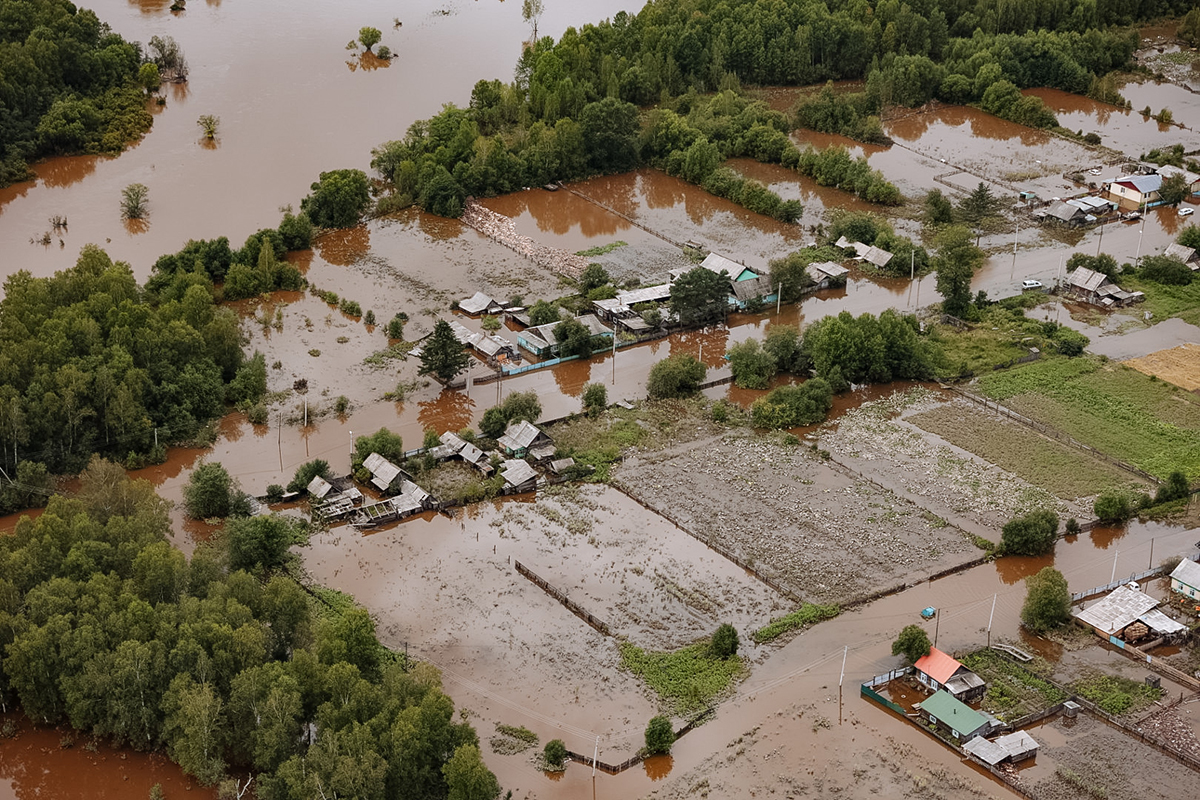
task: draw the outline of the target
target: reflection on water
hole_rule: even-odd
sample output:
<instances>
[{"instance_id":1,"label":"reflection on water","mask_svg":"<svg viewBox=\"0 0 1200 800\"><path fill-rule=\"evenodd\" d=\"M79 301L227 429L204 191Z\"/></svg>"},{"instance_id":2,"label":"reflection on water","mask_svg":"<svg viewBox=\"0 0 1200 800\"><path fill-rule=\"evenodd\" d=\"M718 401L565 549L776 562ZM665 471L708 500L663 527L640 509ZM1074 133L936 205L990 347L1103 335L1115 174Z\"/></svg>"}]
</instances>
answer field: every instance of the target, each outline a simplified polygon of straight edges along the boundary
<instances>
[{"instance_id":1,"label":"reflection on water","mask_svg":"<svg viewBox=\"0 0 1200 800\"><path fill-rule=\"evenodd\" d=\"M353 72L360 70L367 71L373 71L390 67L392 62L388 59L381 58L372 52L363 52L356 58L348 60L345 62L350 71Z\"/></svg>"},{"instance_id":2,"label":"reflection on water","mask_svg":"<svg viewBox=\"0 0 1200 800\"><path fill-rule=\"evenodd\" d=\"M1013 585L1030 577L1046 566L1053 566L1054 561L1053 555L1041 557L1011 556L1000 557L994 561L996 572L1001 581L1006 585Z\"/></svg>"},{"instance_id":3,"label":"reflection on water","mask_svg":"<svg viewBox=\"0 0 1200 800\"><path fill-rule=\"evenodd\" d=\"M440 434L446 431L458 431L471 426L477 399L469 398L465 392L444 389L435 400L421 401L418 405L418 420L424 430L433 430ZM473 393L479 398L490 398L495 389L491 384L473 388ZM491 405L489 400L479 399L486 407Z\"/></svg>"},{"instance_id":4,"label":"reflection on water","mask_svg":"<svg viewBox=\"0 0 1200 800\"><path fill-rule=\"evenodd\" d=\"M95 172L97 164L107 157L97 155L92 156L62 157L49 159L34 166L33 170L44 186L52 188L64 188L72 185L82 180Z\"/></svg>"},{"instance_id":5,"label":"reflection on water","mask_svg":"<svg viewBox=\"0 0 1200 800\"><path fill-rule=\"evenodd\" d=\"M338 266L349 266L363 259L370 251L370 230L368 225L358 225L353 227L333 230L320 237L313 245L317 253L329 263Z\"/></svg>"},{"instance_id":6,"label":"reflection on water","mask_svg":"<svg viewBox=\"0 0 1200 800\"><path fill-rule=\"evenodd\" d=\"M673 764L673 757L668 754L647 757L643 762L645 773L648 778L653 781L658 781L667 777L671 771Z\"/></svg>"},{"instance_id":7,"label":"reflection on water","mask_svg":"<svg viewBox=\"0 0 1200 800\"><path fill-rule=\"evenodd\" d=\"M150 228L150 224L148 218L141 218L139 219L123 219L123 226L129 235L134 236L146 233Z\"/></svg>"}]
</instances>

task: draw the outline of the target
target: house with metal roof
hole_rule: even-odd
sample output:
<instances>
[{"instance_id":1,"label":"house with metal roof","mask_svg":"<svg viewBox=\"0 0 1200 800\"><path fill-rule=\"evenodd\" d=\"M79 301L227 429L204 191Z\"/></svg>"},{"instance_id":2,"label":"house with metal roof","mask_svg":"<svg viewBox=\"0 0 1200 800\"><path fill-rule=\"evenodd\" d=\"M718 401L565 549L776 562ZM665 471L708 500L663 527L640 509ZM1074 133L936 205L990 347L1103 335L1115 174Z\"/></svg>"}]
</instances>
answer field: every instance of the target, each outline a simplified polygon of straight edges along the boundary
<instances>
[{"instance_id":1,"label":"house with metal roof","mask_svg":"<svg viewBox=\"0 0 1200 800\"><path fill-rule=\"evenodd\" d=\"M914 670L919 683L933 691L946 690L957 699L964 702L974 702L981 699L986 691L986 683L981 678L948 654L934 647L929 654L917 660L914 664Z\"/></svg>"},{"instance_id":2,"label":"house with metal roof","mask_svg":"<svg viewBox=\"0 0 1200 800\"><path fill-rule=\"evenodd\" d=\"M738 282L749 280L759 277L758 273L743 264L715 253L710 253L699 266L717 273L724 271L729 276L731 281ZM678 270L680 274L690 270Z\"/></svg>"},{"instance_id":3,"label":"house with metal roof","mask_svg":"<svg viewBox=\"0 0 1200 800\"><path fill-rule=\"evenodd\" d=\"M842 281L849 271L845 266L827 261L808 264L808 269L810 276L815 282L818 288L823 289Z\"/></svg>"},{"instance_id":4,"label":"house with metal roof","mask_svg":"<svg viewBox=\"0 0 1200 800\"><path fill-rule=\"evenodd\" d=\"M482 314L487 314L492 315L497 314L504 310L504 307L497 301L480 291L475 293L472 297L460 301L458 305L459 310L471 316L478 316Z\"/></svg>"},{"instance_id":5,"label":"house with metal roof","mask_svg":"<svg viewBox=\"0 0 1200 800\"><path fill-rule=\"evenodd\" d=\"M1181 261L1190 267L1193 271L1200 270L1200 257L1198 257L1195 249L1176 243L1172 243L1165 250L1164 255Z\"/></svg>"},{"instance_id":6,"label":"house with metal roof","mask_svg":"<svg viewBox=\"0 0 1200 800\"><path fill-rule=\"evenodd\" d=\"M1170 574L1171 590L1194 600L1200 603L1200 564L1185 557Z\"/></svg>"},{"instance_id":7,"label":"house with metal roof","mask_svg":"<svg viewBox=\"0 0 1200 800\"><path fill-rule=\"evenodd\" d=\"M521 459L512 459L502 462L500 468L501 474L505 481L507 491L514 492L533 491L536 487L537 473L527 462Z\"/></svg>"},{"instance_id":8,"label":"house with metal roof","mask_svg":"<svg viewBox=\"0 0 1200 800\"><path fill-rule=\"evenodd\" d=\"M1126 584L1115 589L1102 599L1078 611L1073 612L1074 618L1081 624L1092 629L1101 636L1131 642L1138 641L1151 635L1172 638L1185 632L1187 628L1157 610L1158 600Z\"/></svg>"},{"instance_id":9,"label":"house with metal roof","mask_svg":"<svg viewBox=\"0 0 1200 800\"><path fill-rule=\"evenodd\" d=\"M544 357L557 355L560 346L554 332L557 327L561 321L525 329L517 333L517 342L519 346L536 355ZM593 336L602 336L608 338L614 337L613 329L604 325L595 314L585 314L574 319L585 326Z\"/></svg>"},{"instance_id":10,"label":"house with metal roof","mask_svg":"<svg viewBox=\"0 0 1200 800\"><path fill-rule=\"evenodd\" d=\"M381 491L387 491L392 482L401 472L400 468L393 464L378 453L371 453L363 462L363 466L372 474L371 483Z\"/></svg>"},{"instance_id":11,"label":"house with metal roof","mask_svg":"<svg viewBox=\"0 0 1200 800\"><path fill-rule=\"evenodd\" d=\"M550 444L552 440L549 436L527 420L522 420L510 426L506 431L497 441L507 454L515 458L524 458L529 452L533 448Z\"/></svg>"},{"instance_id":12,"label":"house with metal roof","mask_svg":"<svg viewBox=\"0 0 1200 800\"><path fill-rule=\"evenodd\" d=\"M1089 212L1077 205L1066 202L1060 202L1046 208L1035 211L1033 217L1039 221L1050 221L1074 226L1083 225Z\"/></svg>"},{"instance_id":13,"label":"house with metal roof","mask_svg":"<svg viewBox=\"0 0 1200 800\"><path fill-rule=\"evenodd\" d=\"M477 468L486 476L494 471L486 454L479 448L463 439L455 433L448 431L442 434L440 438L441 445L430 451L436 460L441 461L456 457Z\"/></svg>"},{"instance_id":14,"label":"house with metal roof","mask_svg":"<svg viewBox=\"0 0 1200 800\"><path fill-rule=\"evenodd\" d=\"M307 487L307 491L310 496L317 499L323 499L332 491L333 487L331 484L319 475L316 475L310 482Z\"/></svg>"},{"instance_id":15,"label":"house with metal roof","mask_svg":"<svg viewBox=\"0 0 1200 800\"><path fill-rule=\"evenodd\" d=\"M1163 181L1163 174L1150 174L1148 175L1129 175L1117 178L1109 186L1109 194L1119 202L1127 206L1138 207L1144 205L1151 205L1160 202L1159 191Z\"/></svg>"},{"instance_id":16,"label":"house with metal roof","mask_svg":"<svg viewBox=\"0 0 1200 800\"><path fill-rule=\"evenodd\" d=\"M1200 193L1200 175L1185 169L1171 165L1165 165L1154 168L1155 170L1164 180L1175 175L1179 175L1183 177L1190 194L1195 194Z\"/></svg>"},{"instance_id":17,"label":"house with metal roof","mask_svg":"<svg viewBox=\"0 0 1200 800\"><path fill-rule=\"evenodd\" d=\"M734 282L732 286L732 298L739 309L744 310L749 306L756 303L761 304L775 302L777 294L770 281L769 276L757 276L752 279Z\"/></svg>"},{"instance_id":18,"label":"house with metal roof","mask_svg":"<svg viewBox=\"0 0 1200 800\"><path fill-rule=\"evenodd\" d=\"M977 737L964 744L963 750L981 762L989 766L995 766L1003 762L1018 762L1035 756L1040 746L1026 731L1018 731L998 737L991 742L982 737Z\"/></svg>"},{"instance_id":19,"label":"house with metal roof","mask_svg":"<svg viewBox=\"0 0 1200 800\"><path fill-rule=\"evenodd\" d=\"M986 715L971 708L944 690L937 692L914 706L921 718L961 743L988 733L993 725L994 720Z\"/></svg>"},{"instance_id":20,"label":"house with metal roof","mask_svg":"<svg viewBox=\"0 0 1200 800\"><path fill-rule=\"evenodd\" d=\"M1081 301L1106 308L1126 306L1145 299L1144 293L1127 291L1116 285L1104 274L1079 266L1068 275L1064 289L1066 293Z\"/></svg>"},{"instance_id":21,"label":"house with metal roof","mask_svg":"<svg viewBox=\"0 0 1200 800\"><path fill-rule=\"evenodd\" d=\"M858 259L870 263L879 268L885 267L893 257L892 253L876 246L848 240L844 235L834 245L842 249L853 249Z\"/></svg>"}]
</instances>

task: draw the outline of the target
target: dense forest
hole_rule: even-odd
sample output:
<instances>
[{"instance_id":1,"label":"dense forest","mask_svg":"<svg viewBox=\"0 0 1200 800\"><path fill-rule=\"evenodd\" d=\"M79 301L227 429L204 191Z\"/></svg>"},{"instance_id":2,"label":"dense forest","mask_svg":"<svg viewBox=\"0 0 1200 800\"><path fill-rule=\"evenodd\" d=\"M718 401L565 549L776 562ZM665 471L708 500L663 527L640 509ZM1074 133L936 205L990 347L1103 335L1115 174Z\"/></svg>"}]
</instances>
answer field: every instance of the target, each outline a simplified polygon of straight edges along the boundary
<instances>
[{"instance_id":1,"label":"dense forest","mask_svg":"<svg viewBox=\"0 0 1200 800\"><path fill-rule=\"evenodd\" d=\"M428 665L411 665L379 646L369 614L333 592L319 603L282 570L298 524L278 517L257 517L230 524L216 541L198 549L190 562L168 542L169 522L166 504L146 481L130 481L119 466L96 458L83 473L75 497L56 496L38 520L23 519L12 536L0 536L0 711L18 704L30 719L45 724L69 723L73 728L140 750L166 749L185 772L210 785L222 782L229 768L253 775L256 796L265 800L309 800L320 797L489 800L499 794L496 780L480 760L477 735L468 723L455 720L453 703L441 690L439 673Z\"/></svg>"},{"instance_id":2,"label":"dense forest","mask_svg":"<svg viewBox=\"0 0 1200 800\"><path fill-rule=\"evenodd\" d=\"M0 187L28 177L27 162L40 157L69 154L119 152L151 127L151 117L146 108L145 83L138 80L144 60L140 45L123 40L91 11L78 8L68 0L6 0L0 4Z\"/></svg>"},{"instance_id":3,"label":"dense forest","mask_svg":"<svg viewBox=\"0 0 1200 800\"><path fill-rule=\"evenodd\" d=\"M786 220L799 212L765 196L762 186L734 185L719 161L763 142L772 145L794 123L871 141L883 138L877 115L888 105L915 106L935 98L954 103L975 103L1000 116L1041 127L1054 125L1053 115L1035 98L1021 98L1019 89L1045 85L1077 93L1092 91L1114 69L1128 66L1138 41L1134 23L1187 12L1192 0L918 0L903 4L896 0L652 0L638 14L619 13L609 21L568 29L558 41L543 36L524 50L511 83L480 81L466 110L449 106L434 118L413 124L404 139L377 148L373 166L396 187L397 203L414 202L437 214L458 215L467 196L503 193L524 187L654 164L742 204ZM831 91L801 104L794 119L783 120L755 108L749 116L721 100L715 130L698 123L695 111L707 104L698 94L755 85L802 85L841 80L865 81L864 90L843 99ZM681 119L681 135L670 141L659 136L667 111ZM875 191L858 192L873 202L900 202L879 177Z\"/></svg>"}]
</instances>

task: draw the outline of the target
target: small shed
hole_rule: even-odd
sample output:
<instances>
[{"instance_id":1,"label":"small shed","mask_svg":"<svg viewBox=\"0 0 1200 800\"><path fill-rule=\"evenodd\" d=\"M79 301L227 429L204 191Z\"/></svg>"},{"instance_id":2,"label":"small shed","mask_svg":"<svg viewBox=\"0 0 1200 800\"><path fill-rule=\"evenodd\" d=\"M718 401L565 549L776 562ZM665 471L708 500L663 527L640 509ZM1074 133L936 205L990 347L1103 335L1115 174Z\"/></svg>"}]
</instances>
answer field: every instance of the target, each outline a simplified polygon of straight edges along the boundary
<instances>
[{"instance_id":1,"label":"small shed","mask_svg":"<svg viewBox=\"0 0 1200 800\"><path fill-rule=\"evenodd\" d=\"M1190 559L1183 559L1170 574L1171 589L1175 592L1196 600L1200 600L1200 564Z\"/></svg>"},{"instance_id":2,"label":"small shed","mask_svg":"<svg viewBox=\"0 0 1200 800\"><path fill-rule=\"evenodd\" d=\"M529 448L528 457L538 463L552 459L556 451L556 447L550 442Z\"/></svg>"},{"instance_id":3,"label":"small shed","mask_svg":"<svg viewBox=\"0 0 1200 800\"><path fill-rule=\"evenodd\" d=\"M551 471L556 474L561 475L568 469L575 466L575 460L570 457L551 461L549 465Z\"/></svg>"},{"instance_id":4,"label":"small shed","mask_svg":"<svg viewBox=\"0 0 1200 800\"><path fill-rule=\"evenodd\" d=\"M920 717L960 742L966 742L989 731L992 721L984 714L971 708L943 690L936 693L914 706Z\"/></svg>"},{"instance_id":5,"label":"small shed","mask_svg":"<svg viewBox=\"0 0 1200 800\"><path fill-rule=\"evenodd\" d=\"M1059 202L1039 212L1034 216L1073 226L1082 225L1086 220L1087 212L1078 206L1065 202Z\"/></svg>"},{"instance_id":6,"label":"small shed","mask_svg":"<svg viewBox=\"0 0 1200 800\"><path fill-rule=\"evenodd\" d=\"M751 279L732 283L732 298L739 309L745 309L749 304L774 302L777 296L770 282L769 276L757 276Z\"/></svg>"},{"instance_id":7,"label":"small shed","mask_svg":"<svg viewBox=\"0 0 1200 800\"><path fill-rule=\"evenodd\" d=\"M392 482L401 472L400 468L390 462L378 453L371 453L363 462L363 467L372 473L371 483L382 491L387 491Z\"/></svg>"},{"instance_id":8,"label":"small shed","mask_svg":"<svg viewBox=\"0 0 1200 800\"><path fill-rule=\"evenodd\" d=\"M486 314L492 315L497 314L504 310L502 305L497 301L482 292L476 292L473 296L459 302L459 309L468 315L475 316Z\"/></svg>"},{"instance_id":9,"label":"small shed","mask_svg":"<svg viewBox=\"0 0 1200 800\"><path fill-rule=\"evenodd\" d=\"M1026 731L1017 731L998 737L991 742L980 736L966 743L962 749L990 767L1006 761L1018 762L1035 756L1040 746Z\"/></svg>"},{"instance_id":10,"label":"small shed","mask_svg":"<svg viewBox=\"0 0 1200 800\"><path fill-rule=\"evenodd\" d=\"M1170 639L1185 632L1187 628L1156 609L1160 602L1139 590L1127 585L1119 587L1089 607L1073 613L1076 620L1106 638L1117 638L1127 641L1135 641L1151 634Z\"/></svg>"},{"instance_id":11,"label":"small shed","mask_svg":"<svg viewBox=\"0 0 1200 800\"><path fill-rule=\"evenodd\" d=\"M849 272L848 268L836 263L827 261L809 264L808 269L818 288L827 288L834 283L843 280Z\"/></svg>"},{"instance_id":12,"label":"small shed","mask_svg":"<svg viewBox=\"0 0 1200 800\"><path fill-rule=\"evenodd\" d=\"M549 445L552 441L550 437L530 422L526 420L522 420L507 429L505 433L498 439L498 443L509 456L516 458L524 458L532 448L544 445Z\"/></svg>"},{"instance_id":13,"label":"small shed","mask_svg":"<svg viewBox=\"0 0 1200 800\"><path fill-rule=\"evenodd\" d=\"M533 491L536 487L537 473L527 462L521 459L513 459L502 462L500 469L507 488L513 492Z\"/></svg>"},{"instance_id":14,"label":"small shed","mask_svg":"<svg viewBox=\"0 0 1200 800\"><path fill-rule=\"evenodd\" d=\"M307 491L310 496L319 499L324 499L334 487L327 481L319 475L314 477L307 487Z\"/></svg>"},{"instance_id":15,"label":"small shed","mask_svg":"<svg viewBox=\"0 0 1200 800\"><path fill-rule=\"evenodd\" d=\"M1164 255L1181 261L1193 270L1200 270L1200 257L1198 257L1194 248L1187 247L1177 243L1172 243L1165 250Z\"/></svg>"},{"instance_id":16,"label":"small shed","mask_svg":"<svg viewBox=\"0 0 1200 800\"><path fill-rule=\"evenodd\" d=\"M914 670L919 683L935 691L944 689L957 699L964 702L973 702L981 699L986 691L986 683L977 675L951 656L935 647L931 649L930 653L914 662Z\"/></svg>"}]
</instances>

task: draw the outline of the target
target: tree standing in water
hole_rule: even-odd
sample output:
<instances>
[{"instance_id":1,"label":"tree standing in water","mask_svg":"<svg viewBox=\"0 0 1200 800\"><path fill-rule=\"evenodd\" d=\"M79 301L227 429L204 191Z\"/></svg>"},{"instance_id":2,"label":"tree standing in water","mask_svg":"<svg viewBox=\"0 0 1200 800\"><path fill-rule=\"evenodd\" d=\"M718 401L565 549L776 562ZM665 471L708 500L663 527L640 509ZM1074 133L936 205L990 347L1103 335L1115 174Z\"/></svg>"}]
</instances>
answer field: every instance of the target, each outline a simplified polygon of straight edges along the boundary
<instances>
[{"instance_id":1,"label":"tree standing in water","mask_svg":"<svg viewBox=\"0 0 1200 800\"><path fill-rule=\"evenodd\" d=\"M212 140L215 138L220 122L220 118L213 115L206 114L200 116L197 123L202 130L205 139Z\"/></svg>"},{"instance_id":2,"label":"tree standing in water","mask_svg":"<svg viewBox=\"0 0 1200 800\"><path fill-rule=\"evenodd\" d=\"M543 0L523 0L522 11L523 20L532 25L532 41L536 42L538 37L537 32L538 21L544 10L544 5Z\"/></svg>"},{"instance_id":3,"label":"tree standing in water","mask_svg":"<svg viewBox=\"0 0 1200 800\"><path fill-rule=\"evenodd\" d=\"M453 330L445 320L438 320L428 341L422 348L421 359L420 375L431 375L443 383L447 383L467 368L470 358L455 335Z\"/></svg>"},{"instance_id":4,"label":"tree standing in water","mask_svg":"<svg viewBox=\"0 0 1200 800\"><path fill-rule=\"evenodd\" d=\"M380 42L382 38L382 34L379 29L367 26L360 29L358 40L363 46L367 52L371 52L373 47Z\"/></svg>"}]
</instances>

